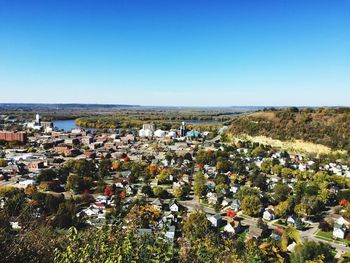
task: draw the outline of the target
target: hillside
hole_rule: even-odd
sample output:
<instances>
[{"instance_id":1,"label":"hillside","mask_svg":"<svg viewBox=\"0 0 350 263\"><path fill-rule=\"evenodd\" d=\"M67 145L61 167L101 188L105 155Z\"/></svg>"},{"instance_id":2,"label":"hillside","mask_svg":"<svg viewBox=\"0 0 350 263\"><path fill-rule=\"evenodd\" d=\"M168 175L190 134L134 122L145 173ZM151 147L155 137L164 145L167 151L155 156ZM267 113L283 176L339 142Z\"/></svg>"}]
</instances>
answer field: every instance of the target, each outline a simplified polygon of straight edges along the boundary
<instances>
[{"instance_id":1,"label":"hillside","mask_svg":"<svg viewBox=\"0 0 350 263\"><path fill-rule=\"evenodd\" d=\"M339 149L350 150L350 108L326 109L322 108L318 109L307 109L299 110L296 108L290 108L288 109L261 111L237 117L232 121L230 130L234 135L247 134L251 136L263 136L284 141L295 140L300 140L317 144L321 144L329 147L333 149Z\"/></svg>"}]
</instances>

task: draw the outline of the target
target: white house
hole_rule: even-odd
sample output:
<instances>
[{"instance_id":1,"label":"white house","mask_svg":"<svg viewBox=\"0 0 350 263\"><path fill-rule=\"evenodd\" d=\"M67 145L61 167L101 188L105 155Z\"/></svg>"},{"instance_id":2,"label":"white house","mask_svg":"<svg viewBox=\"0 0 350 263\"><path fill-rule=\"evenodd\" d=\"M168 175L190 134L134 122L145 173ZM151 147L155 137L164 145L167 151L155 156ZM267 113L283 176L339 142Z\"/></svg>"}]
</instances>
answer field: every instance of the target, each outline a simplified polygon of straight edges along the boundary
<instances>
[{"instance_id":1,"label":"white house","mask_svg":"<svg viewBox=\"0 0 350 263\"><path fill-rule=\"evenodd\" d=\"M232 222L228 222L226 226L224 227L224 231L230 233L234 234L239 232L241 227L240 222L238 221L233 220Z\"/></svg>"},{"instance_id":2,"label":"white house","mask_svg":"<svg viewBox=\"0 0 350 263\"><path fill-rule=\"evenodd\" d=\"M347 220L349 219L343 217L342 215L341 217L339 217L336 221L337 224L339 225L343 225L343 224L348 228L350 225L350 220Z\"/></svg>"},{"instance_id":3,"label":"white house","mask_svg":"<svg viewBox=\"0 0 350 263\"><path fill-rule=\"evenodd\" d=\"M298 217L298 216L294 214L290 216L288 216L287 221L287 225L293 225L294 226L296 221Z\"/></svg>"},{"instance_id":4,"label":"white house","mask_svg":"<svg viewBox=\"0 0 350 263\"><path fill-rule=\"evenodd\" d=\"M265 210L263 214L263 218L266 220L271 221L269 220L274 220L275 218L275 214L273 210L269 208L265 209Z\"/></svg>"},{"instance_id":5,"label":"white house","mask_svg":"<svg viewBox=\"0 0 350 263\"><path fill-rule=\"evenodd\" d=\"M171 201L170 199L169 208L171 212L178 212L179 210L179 206L176 200L177 199L172 199Z\"/></svg>"},{"instance_id":6,"label":"white house","mask_svg":"<svg viewBox=\"0 0 350 263\"><path fill-rule=\"evenodd\" d=\"M207 218L214 227L219 227L222 221L222 218L220 214L215 214L217 215L211 215L207 216Z\"/></svg>"},{"instance_id":7,"label":"white house","mask_svg":"<svg viewBox=\"0 0 350 263\"><path fill-rule=\"evenodd\" d=\"M231 204L230 207L232 209L237 212L238 210L239 212L240 208L241 203L239 199L234 199Z\"/></svg>"},{"instance_id":8,"label":"white house","mask_svg":"<svg viewBox=\"0 0 350 263\"><path fill-rule=\"evenodd\" d=\"M335 238L344 239L347 229L345 225L346 224L341 224L335 223L334 226L333 233L333 237Z\"/></svg>"}]
</instances>

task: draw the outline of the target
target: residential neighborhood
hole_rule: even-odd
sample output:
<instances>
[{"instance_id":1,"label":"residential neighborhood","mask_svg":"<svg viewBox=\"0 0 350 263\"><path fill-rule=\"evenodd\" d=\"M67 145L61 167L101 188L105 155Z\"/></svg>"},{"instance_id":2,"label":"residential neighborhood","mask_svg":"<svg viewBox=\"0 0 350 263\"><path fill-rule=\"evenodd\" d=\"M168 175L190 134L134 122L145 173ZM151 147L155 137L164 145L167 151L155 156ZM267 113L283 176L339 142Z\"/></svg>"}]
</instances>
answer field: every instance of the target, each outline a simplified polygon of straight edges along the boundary
<instances>
[{"instance_id":1,"label":"residential neighborhood","mask_svg":"<svg viewBox=\"0 0 350 263\"><path fill-rule=\"evenodd\" d=\"M314 241L329 244L336 258L340 259L350 253L350 189L350 168L346 162L332 156L317 157L285 152L271 146L245 141L226 141L225 129L221 129L208 139L209 131L187 130L185 122L179 123L179 129L163 130L157 129L153 123L147 123L139 130L90 131L76 128L69 131L60 130L51 123L41 124L40 115L35 116L35 125L23 125L23 140L13 140L18 131L0 131L0 135L6 133L1 142L0 177L0 188L1 208L8 216L13 231L21 232L35 222L45 222L57 229L80 228L101 228L105 225L119 225L125 228L134 229L139 236L162 232L170 246L177 246L185 235L185 225L202 214L210 230L224 240L257 240L261 242L282 242L278 247L279 253L291 253L303 242ZM16 210L12 208L11 202L17 202ZM197 224L193 222L188 227L193 227Z\"/></svg>"}]
</instances>

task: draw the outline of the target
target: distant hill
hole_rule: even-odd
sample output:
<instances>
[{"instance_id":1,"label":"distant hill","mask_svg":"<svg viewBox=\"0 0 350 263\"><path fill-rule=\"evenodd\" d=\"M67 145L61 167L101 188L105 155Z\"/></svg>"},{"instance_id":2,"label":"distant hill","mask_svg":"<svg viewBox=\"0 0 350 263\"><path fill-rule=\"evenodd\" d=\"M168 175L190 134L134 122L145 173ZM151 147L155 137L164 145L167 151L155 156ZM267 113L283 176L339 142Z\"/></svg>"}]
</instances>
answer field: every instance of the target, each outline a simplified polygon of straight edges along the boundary
<instances>
[{"instance_id":1,"label":"distant hill","mask_svg":"<svg viewBox=\"0 0 350 263\"><path fill-rule=\"evenodd\" d=\"M230 127L230 131L234 134L247 134L251 136L264 136L284 141L296 139L324 145L334 149L350 150L350 108L338 108L300 109L294 108L260 111L249 114L239 116L233 120Z\"/></svg>"}]
</instances>

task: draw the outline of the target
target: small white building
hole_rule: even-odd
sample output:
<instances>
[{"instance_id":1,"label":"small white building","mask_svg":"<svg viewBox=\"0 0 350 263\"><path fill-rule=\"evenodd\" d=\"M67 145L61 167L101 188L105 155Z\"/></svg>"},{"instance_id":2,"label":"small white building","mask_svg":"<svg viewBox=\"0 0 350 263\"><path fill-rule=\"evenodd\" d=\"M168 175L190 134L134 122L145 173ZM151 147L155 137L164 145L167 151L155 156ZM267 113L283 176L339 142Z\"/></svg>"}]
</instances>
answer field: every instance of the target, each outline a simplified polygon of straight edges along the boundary
<instances>
[{"instance_id":1,"label":"small white building","mask_svg":"<svg viewBox=\"0 0 350 263\"><path fill-rule=\"evenodd\" d=\"M275 214L273 210L269 208L265 209L265 210L263 214L263 219L270 221L270 220L274 220L275 218Z\"/></svg>"},{"instance_id":2,"label":"small white building","mask_svg":"<svg viewBox=\"0 0 350 263\"><path fill-rule=\"evenodd\" d=\"M222 218L220 214L215 214L217 215L211 215L207 216L207 218L214 227L219 227L221 225L222 219Z\"/></svg>"}]
</instances>

